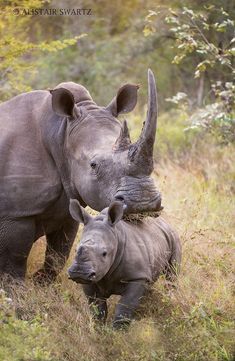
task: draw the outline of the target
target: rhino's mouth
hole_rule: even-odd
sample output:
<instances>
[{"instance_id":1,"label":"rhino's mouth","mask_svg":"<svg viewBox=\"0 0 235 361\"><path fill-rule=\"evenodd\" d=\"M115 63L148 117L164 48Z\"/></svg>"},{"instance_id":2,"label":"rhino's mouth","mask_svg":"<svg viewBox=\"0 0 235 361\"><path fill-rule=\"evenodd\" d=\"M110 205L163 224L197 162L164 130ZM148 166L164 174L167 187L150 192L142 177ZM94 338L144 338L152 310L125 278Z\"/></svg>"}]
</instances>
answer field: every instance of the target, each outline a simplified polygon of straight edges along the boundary
<instances>
[{"instance_id":1,"label":"rhino's mouth","mask_svg":"<svg viewBox=\"0 0 235 361\"><path fill-rule=\"evenodd\" d=\"M121 201L126 205L125 214L134 214L146 212L158 212L162 209L161 202L161 196L160 192L156 189L155 185L152 179L148 177L142 177L138 178L127 176L122 178L120 186L116 192L114 199Z\"/></svg>"},{"instance_id":2,"label":"rhino's mouth","mask_svg":"<svg viewBox=\"0 0 235 361\"><path fill-rule=\"evenodd\" d=\"M88 284L92 283L95 279L95 276L93 274L94 272L83 273L81 272L76 271L68 270L68 278L77 283L84 284Z\"/></svg>"},{"instance_id":3,"label":"rhino's mouth","mask_svg":"<svg viewBox=\"0 0 235 361\"><path fill-rule=\"evenodd\" d=\"M79 277L68 277L69 279L79 284L91 284L92 282L92 280L87 279Z\"/></svg>"},{"instance_id":4,"label":"rhino's mouth","mask_svg":"<svg viewBox=\"0 0 235 361\"><path fill-rule=\"evenodd\" d=\"M125 221L137 224L142 221L146 218L150 217L152 218L156 218L160 216L162 211L164 208L165 207L160 207L162 208L158 211L146 212L133 213L127 214L124 215L123 220L125 220Z\"/></svg>"}]
</instances>

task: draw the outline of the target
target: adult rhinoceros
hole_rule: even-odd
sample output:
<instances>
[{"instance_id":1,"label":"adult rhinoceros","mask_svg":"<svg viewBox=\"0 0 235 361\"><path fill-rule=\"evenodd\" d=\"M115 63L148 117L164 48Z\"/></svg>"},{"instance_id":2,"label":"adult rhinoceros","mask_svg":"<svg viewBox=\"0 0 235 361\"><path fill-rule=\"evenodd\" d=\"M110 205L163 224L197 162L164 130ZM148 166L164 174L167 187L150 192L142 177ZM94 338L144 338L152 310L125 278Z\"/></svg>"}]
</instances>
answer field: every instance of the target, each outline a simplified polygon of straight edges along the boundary
<instances>
[{"instance_id":1,"label":"adult rhinoceros","mask_svg":"<svg viewBox=\"0 0 235 361\"><path fill-rule=\"evenodd\" d=\"M138 141L131 145L126 121L122 125L117 119L118 114L130 112L136 106L138 86L130 84L123 85L107 107L100 107L92 99L89 93L83 86L70 82L60 84L52 91L34 91L20 95L0 105L0 273L7 273L16 278L24 278L26 269L27 258L33 243L42 235L46 235L47 245L45 265L37 274L43 276L48 275L52 280L56 275L54 260L56 255L62 256L61 268L67 258L79 224L69 215L69 198L77 198L83 206L87 205L99 211L108 206L113 199L123 200L127 206L126 213L157 210L161 207L161 197L150 177L153 167L153 149L155 138L157 114L157 100L154 74L149 69L148 76L149 94L147 118Z\"/></svg>"}]
</instances>

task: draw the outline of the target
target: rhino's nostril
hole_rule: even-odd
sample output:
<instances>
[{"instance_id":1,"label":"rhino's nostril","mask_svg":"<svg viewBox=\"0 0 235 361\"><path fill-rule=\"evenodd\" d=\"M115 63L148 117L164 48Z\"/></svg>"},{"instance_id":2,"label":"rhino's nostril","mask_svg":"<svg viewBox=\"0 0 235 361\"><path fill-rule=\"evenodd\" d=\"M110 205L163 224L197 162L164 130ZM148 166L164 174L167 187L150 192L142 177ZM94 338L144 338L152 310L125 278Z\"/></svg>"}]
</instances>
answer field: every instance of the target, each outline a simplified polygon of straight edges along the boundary
<instances>
[{"instance_id":1,"label":"rhino's nostril","mask_svg":"<svg viewBox=\"0 0 235 361\"><path fill-rule=\"evenodd\" d=\"M124 202L124 197L122 196L115 196L115 199L119 201Z\"/></svg>"}]
</instances>

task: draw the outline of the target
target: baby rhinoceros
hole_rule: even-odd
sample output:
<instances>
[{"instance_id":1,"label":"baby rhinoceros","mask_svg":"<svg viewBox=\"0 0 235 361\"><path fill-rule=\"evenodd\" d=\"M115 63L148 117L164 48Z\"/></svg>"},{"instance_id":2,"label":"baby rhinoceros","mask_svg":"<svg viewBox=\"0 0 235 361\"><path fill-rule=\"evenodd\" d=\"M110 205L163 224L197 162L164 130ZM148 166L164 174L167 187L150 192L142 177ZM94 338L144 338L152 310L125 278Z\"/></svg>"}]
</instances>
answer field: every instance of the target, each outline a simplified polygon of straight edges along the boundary
<instances>
[{"instance_id":1,"label":"baby rhinoceros","mask_svg":"<svg viewBox=\"0 0 235 361\"><path fill-rule=\"evenodd\" d=\"M122 220L123 214L123 203L119 201L114 202L95 217L91 217L80 205L77 200L70 200L70 213L75 220L84 224L84 228L79 246L73 263L68 272L70 279L83 285L84 292L97 318L104 321L107 316L107 307L106 300L113 294L122 296L116 307L113 327L118 328L128 324L133 317L134 313L147 289L148 285L156 280L161 273L165 273L168 279L173 279L176 275L181 259L181 248L178 235L172 229L161 217L155 218L148 218L136 224Z\"/></svg>"}]
</instances>

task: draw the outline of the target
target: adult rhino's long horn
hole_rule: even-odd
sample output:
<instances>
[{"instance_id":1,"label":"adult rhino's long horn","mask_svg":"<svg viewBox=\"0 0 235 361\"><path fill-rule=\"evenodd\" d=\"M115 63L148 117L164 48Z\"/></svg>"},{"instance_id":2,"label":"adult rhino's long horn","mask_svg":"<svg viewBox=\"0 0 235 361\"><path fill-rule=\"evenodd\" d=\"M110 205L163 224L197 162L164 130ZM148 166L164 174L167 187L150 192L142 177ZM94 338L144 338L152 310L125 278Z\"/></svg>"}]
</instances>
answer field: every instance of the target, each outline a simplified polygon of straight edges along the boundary
<instances>
[{"instance_id":1,"label":"adult rhino's long horn","mask_svg":"<svg viewBox=\"0 0 235 361\"><path fill-rule=\"evenodd\" d=\"M157 126L157 93L155 79L153 72L149 68L148 73L148 108L146 120L143 125L142 131L140 136L136 143L131 145L129 151L129 158L131 163L137 165L142 168L145 174L150 174L153 169L153 151L154 145Z\"/></svg>"}]
</instances>

